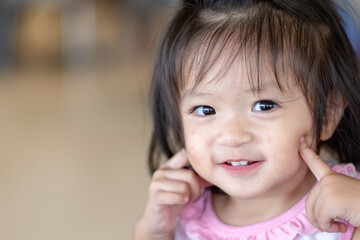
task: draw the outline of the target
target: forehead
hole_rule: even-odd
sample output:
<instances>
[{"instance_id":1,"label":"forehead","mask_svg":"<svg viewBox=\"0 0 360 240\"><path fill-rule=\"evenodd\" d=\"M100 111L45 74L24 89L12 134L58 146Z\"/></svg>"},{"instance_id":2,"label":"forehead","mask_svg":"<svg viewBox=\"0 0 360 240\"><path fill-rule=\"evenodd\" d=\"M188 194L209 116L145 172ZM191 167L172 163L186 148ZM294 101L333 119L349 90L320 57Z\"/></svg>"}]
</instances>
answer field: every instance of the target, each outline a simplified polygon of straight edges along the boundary
<instances>
[{"instance_id":1,"label":"forehead","mask_svg":"<svg viewBox=\"0 0 360 240\"><path fill-rule=\"evenodd\" d=\"M256 58L254 53L244 50L240 51L235 55L231 47L225 47L220 54L216 54L216 58L209 58L207 65L201 62L205 59L201 54L193 55L193 59L189 60L185 69L185 76L181 90L182 96L191 95L196 94L200 89L210 91L217 88L221 85L228 84L232 84L234 88L241 89L246 92L259 93L265 90L270 90L281 91L292 88L296 85L294 78L288 68L282 67L279 71L278 66L272 64L270 57L263 53L261 54L261 58Z\"/></svg>"}]
</instances>

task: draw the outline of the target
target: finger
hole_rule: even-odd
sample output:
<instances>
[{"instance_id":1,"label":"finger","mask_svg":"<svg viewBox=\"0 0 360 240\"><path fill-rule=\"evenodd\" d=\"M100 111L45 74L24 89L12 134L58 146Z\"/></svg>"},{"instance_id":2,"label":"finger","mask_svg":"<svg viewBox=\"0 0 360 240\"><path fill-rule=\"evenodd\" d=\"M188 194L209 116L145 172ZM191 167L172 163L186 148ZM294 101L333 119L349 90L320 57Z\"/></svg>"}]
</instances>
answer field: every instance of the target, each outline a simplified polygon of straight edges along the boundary
<instances>
[{"instance_id":1,"label":"finger","mask_svg":"<svg viewBox=\"0 0 360 240\"><path fill-rule=\"evenodd\" d=\"M345 233L347 231L347 227L345 223L336 221L332 221L331 224L329 231L330 232L340 232Z\"/></svg>"},{"instance_id":2,"label":"finger","mask_svg":"<svg viewBox=\"0 0 360 240\"><path fill-rule=\"evenodd\" d=\"M299 152L301 156L312 172L319 182L325 176L333 174L333 170L310 148L308 146L306 143L304 138L302 137L300 141L300 145Z\"/></svg>"},{"instance_id":3,"label":"finger","mask_svg":"<svg viewBox=\"0 0 360 240\"><path fill-rule=\"evenodd\" d=\"M177 193L162 191L158 191L155 197L157 204L162 205L183 205L189 202L189 196L185 196L181 194Z\"/></svg>"},{"instance_id":4,"label":"finger","mask_svg":"<svg viewBox=\"0 0 360 240\"><path fill-rule=\"evenodd\" d=\"M316 228L319 228L319 225L316 219L315 214L315 204L317 199L319 195L320 190L316 185L310 192L307 198L305 203L306 215L311 224Z\"/></svg>"},{"instance_id":5,"label":"finger","mask_svg":"<svg viewBox=\"0 0 360 240\"><path fill-rule=\"evenodd\" d=\"M165 171L163 171L164 177L169 179L187 182L190 187L191 193L191 200L195 200L196 199L200 196L201 192L201 190L208 187L213 185L213 184L207 181L197 174L194 170L184 169L169 169Z\"/></svg>"},{"instance_id":6,"label":"finger","mask_svg":"<svg viewBox=\"0 0 360 240\"><path fill-rule=\"evenodd\" d=\"M152 192L154 192L155 193L159 191L163 191L177 193L188 196L190 196L191 192L189 185L185 182L167 179L159 181L157 180L156 180L152 182L150 187Z\"/></svg>"},{"instance_id":7,"label":"finger","mask_svg":"<svg viewBox=\"0 0 360 240\"><path fill-rule=\"evenodd\" d=\"M166 173L166 177L168 178L180 180L185 179L190 179L194 176L192 174L193 172L196 176L197 181L199 181L200 185L200 190L209 187L213 186L215 185L211 183L202 178L193 168L189 168L191 169L187 169L171 170L170 171ZM189 174L189 171L192 172L190 176L189 175L187 176L185 175ZM176 175L175 171L179 171L178 175L177 173Z\"/></svg>"},{"instance_id":8,"label":"finger","mask_svg":"<svg viewBox=\"0 0 360 240\"><path fill-rule=\"evenodd\" d=\"M188 161L187 155L185 149L183 149L177 153L164 164L161 167L161 169L179 169L184 167L187 165Z\"/></svg>"},{"instance_id":9,"label":"finger","mask_svg":"<svg viewBox=\"0 0 360 240\"><path fill-rule=\"evenodd\" d=\"M320 221L319 224L320 228L319 229L324 232L345 232L347 231L347 227L345 223L338 221L336 221L332 219L328 219L324 221Z\"/></svg>"},{"instance_id":10,"label":"finger","mask_svg":"<svg viewBox=\"0 0 360 240\"><path fill-rule=\"evenodd\" d=\"M314 210L314 215L316 216L318 225L320 230L326 232L340 232L345 230L346 232L346 225L338 220L333 220L335 219L339 219L336 214L335 210L331 203L330 205L326 198L324 200L324 195L320 194Z\"/></svg>"},{"instance_id":11,"label":"finger","mask_svg":"<svg viewBox=\"0 0 360 240\"><path fill-rule=\"evenodd\" d=\"M190 199L193 200L197 199L200 195L201 194L202 186L200 178L193 170L183 169L179 169L173 170L175 169L171 169L164 171L164 177L170 179L180 181L187 183L190 189L191 194Z\"/></svg>"}]
</instances>

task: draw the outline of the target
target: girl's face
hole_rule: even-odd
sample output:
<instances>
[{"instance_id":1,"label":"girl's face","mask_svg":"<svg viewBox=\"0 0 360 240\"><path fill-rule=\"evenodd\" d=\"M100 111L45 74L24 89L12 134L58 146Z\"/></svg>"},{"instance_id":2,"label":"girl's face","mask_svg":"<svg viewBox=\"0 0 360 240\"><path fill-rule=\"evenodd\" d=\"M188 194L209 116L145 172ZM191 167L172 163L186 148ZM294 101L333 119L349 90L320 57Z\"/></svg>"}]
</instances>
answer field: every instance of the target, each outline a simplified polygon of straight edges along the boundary
<instances>
[{"instance_id":1,"label":"girl's face","mask_svg":"<svg viewBox=\"0 0 360 240\"><path fill-rule=\"evenodd\" d=\"M259 94L251 90L245 63L240 61L234 63L227 73L219 79L215 79L222 64L216 64L201 83L194 88L195 80L191 72L186 86L181 92L180 106L185 140L185 145L190 162L195 171L206 180L217 186L232 197L249 199L264 196L277 196L286 192L293 192L307 182L304 179L311 175L306 165L300 157L298 152L300 139L303 135L309 144L313 138L313 121L305 98L302 93L295 85L295 81L290 77L284 79L282 92L278 86L271 70L261 71L262 81Z\"/></svg>"}]
</instances>

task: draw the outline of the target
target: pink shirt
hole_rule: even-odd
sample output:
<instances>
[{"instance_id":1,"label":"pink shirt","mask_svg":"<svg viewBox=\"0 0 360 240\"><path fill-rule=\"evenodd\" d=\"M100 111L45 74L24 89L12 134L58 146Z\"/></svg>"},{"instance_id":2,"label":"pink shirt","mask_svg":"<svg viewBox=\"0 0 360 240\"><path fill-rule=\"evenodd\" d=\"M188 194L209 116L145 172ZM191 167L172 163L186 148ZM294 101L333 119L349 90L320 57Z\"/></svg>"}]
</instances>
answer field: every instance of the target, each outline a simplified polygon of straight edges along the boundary
<instances>
[{"instance_id":1,"label":"pink shirt","mask_svg":"<svg viewBox=\"0 0 360 240\"><path fill-rule=\"evenodd\" d=\"M220 239L233 240L286 240L292 239L301 240L316 240L320 239L335 240L335 239L346 240L351 239L354 229L352 225L344 221L347 226L347 233L330 233L322 232L311 225L306 216L305 207L305 202L307 195L290 209L282 214L272 219L262 222L250 225L242 226L234 226L226 225L218 219L212 207L211 198L211 191L206 190L199 199L189 204L184 208L176 222L175 231L175 240L182 240L194 239L201 240L216 240ZM334 170L343 174L360 179L360 174L357 173L353 164L341 164L333 167Z\"/></svg>"}]
</instances>

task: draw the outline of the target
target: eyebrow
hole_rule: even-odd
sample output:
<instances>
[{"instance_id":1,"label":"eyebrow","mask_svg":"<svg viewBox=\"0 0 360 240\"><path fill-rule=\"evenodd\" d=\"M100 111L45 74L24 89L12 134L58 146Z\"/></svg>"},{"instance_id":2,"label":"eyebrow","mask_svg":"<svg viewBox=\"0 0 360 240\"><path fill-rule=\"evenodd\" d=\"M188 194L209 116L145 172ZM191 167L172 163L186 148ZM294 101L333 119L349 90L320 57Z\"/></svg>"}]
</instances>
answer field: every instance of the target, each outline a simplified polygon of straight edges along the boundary
<instances>
[{"instance_id":1,"label":"eyebrow","mask_svg":"<svg viewBox=\"0 0 360 240\"><path fill-rule=\"evenodd\" d=\"M256 92L260 93L269 90L277 90L280 92L282 92L281 87L282 86L276 83L278 82L272 81L266 81L265 83L261 83L260 87L258 89L254 88L250 88L243 91L246 93L252 93ZM208 92L201 92L197 91L197 88L193 88L191 89L185 90L183 94L181 95L181 99L184 99L188 97L194 97L209 96L213 95L212 93Z\"/></svg>"},{"instance_id":2,"label":"eyebrow","mask_svg":"<svg viewBox=\"0 0 360 240\"><path fill-rule=\"evenodd\" d=\"M183 99L189 97L193 97L210 96L214 94L207 92L199 92L195 90L197 89L192 89L188 90L184 91L185 92L181 95L181 99Z\"/></svg>"},{"instance_id":3,"label":"eyebrow","mask_svg":"<svg viewBox=\"0 0 360 240\"><path fill-rule=\"evenodd\" d=\"M250 93L248 92L253 92L255 91L260 93L268 90L276 90L282 92L282 85L278 83L275 81L266 81L265 83L261 83L258 88L253 88L247 89L243 92Z\"/></svg>"}]
</instances>

